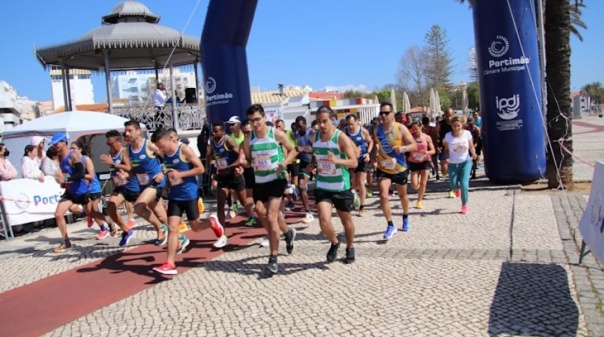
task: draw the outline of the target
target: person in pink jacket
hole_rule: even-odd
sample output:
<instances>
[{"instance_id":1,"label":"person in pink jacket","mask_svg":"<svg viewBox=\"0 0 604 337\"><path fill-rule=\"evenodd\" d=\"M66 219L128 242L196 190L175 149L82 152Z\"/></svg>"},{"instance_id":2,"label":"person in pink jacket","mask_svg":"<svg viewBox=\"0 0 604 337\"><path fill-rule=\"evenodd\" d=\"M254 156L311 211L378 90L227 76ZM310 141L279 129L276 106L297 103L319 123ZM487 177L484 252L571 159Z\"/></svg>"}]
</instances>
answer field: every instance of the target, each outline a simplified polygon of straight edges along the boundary
<instances>
[{"instance_id":1,"label":"person in pink jacket","mask_svg":"<svg viewBox=\"0 0 604 337\"><path fill-rule=\"evenodd\" d=\"M0 181L7 181L13 179L17 177L17 171L15 168L7 158L10 152L3 143L0 143Z\"/></svg>"}]
</instances>

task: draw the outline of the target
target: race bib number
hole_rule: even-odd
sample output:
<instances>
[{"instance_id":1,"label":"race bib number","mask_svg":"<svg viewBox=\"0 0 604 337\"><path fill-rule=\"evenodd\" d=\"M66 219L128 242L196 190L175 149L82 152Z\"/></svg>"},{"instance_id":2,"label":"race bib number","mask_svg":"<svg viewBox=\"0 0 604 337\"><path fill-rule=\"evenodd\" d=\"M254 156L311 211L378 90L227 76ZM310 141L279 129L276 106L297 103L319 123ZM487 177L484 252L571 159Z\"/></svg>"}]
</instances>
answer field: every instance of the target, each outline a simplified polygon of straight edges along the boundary
<instances>
[{"instance_id":1,"label":"race bib number","mask_svg":"<svg viewBox=\"0 0 604 337\"><path fill-rule=\"evenodd\" d=\"M179 185L183 183L183 179L181 178L169 178L169 181L171 186L175 186Z\"/></svg>"},{"instance_id":2,"label":"race bib number","mask_svg":"<svg viewBox=\"0 0 604 337\"><path fill-rule=\"evenodd\" d=\"M254 157L254 170L259 171L270 171L271 169L271 160L270 156L256 156L258 157Z\"/></svg>"},{"instance_id":3,"label":"race bib number","mask_svg":"<svg viewBox=\"0 0 604 337\"><path fill-rule=\"evenodd\" d=\"M216 159L216 167L219 168L223 168L228 166L227 159L225 158L220 158Z\"/></svg>"},{"instance_id":4,"label":"race bib number","mask_svg":"<svg viewBox=\"0 0 604 337\"><path fill-rule=\"evenodd\" d=\"M324 176L335 176L336 174L336 165L332 161L324 160L318 160L317 162L317 166L318 174Z\"/></svg>"},{"instance_id":5,"label":"race bib number","mask_svg":"<svg viewBox=\"0 0 604 337\"><path fill-rule=\"evenodd\" d=\"M392 158L390 159L386 159L381 161L383 169L392 170L396 169L396 165L397 165L396 159Z\"/></svg>"},{"instance_id":6,"label":"race bib number","mask_svg":"<svg viewBox=\"0 0 604 337\"><path fill-rule=\"evenodd\" d=\"M413 158L418 161L423 161L425 157L425 154L416 152L416 153L413 154Z\"/></svg>"},{"instance_id":7,"label":"race bib number","mask_svg":"<svg viewBox=\"0 0 604 337\"><path fill-rule=\"evenodd\" d=\"M468 151L469 150L467 144L467 142L459 142L457 143L453 143L452 149L454 153L464 153Z\"/></svg>"},{"instance_id":8,"label":"race bib number","mask_svg":"<svg viewBox=\"0 0 604 337\"><path fill-rule=\"evenodd\" d=\"M139 184L143 186L151 184L150 183L149 175L145 173L138 173L140 174L136 174Z\"/></svg>"},{"instance_id":9,"label":"race bib number","mask_svg":"<svg viewBox=\"0 0 604 337\"><path fill-rule=\"evenodd\" d=\"M126 180L128 179L124 179L117 176L113 176L112 178L114 183L117 187L126 185L128 181Z\"/></svg>"}]
</instances>

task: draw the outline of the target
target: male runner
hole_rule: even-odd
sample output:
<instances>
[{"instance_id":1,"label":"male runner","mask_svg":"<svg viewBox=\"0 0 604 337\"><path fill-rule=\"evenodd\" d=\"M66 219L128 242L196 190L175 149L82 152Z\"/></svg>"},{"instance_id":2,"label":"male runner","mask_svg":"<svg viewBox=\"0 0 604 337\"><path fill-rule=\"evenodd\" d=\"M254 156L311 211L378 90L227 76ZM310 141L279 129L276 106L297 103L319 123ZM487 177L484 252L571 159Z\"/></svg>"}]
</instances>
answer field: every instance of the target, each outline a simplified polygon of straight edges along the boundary
<instances>
[{"instance_id":1,"label":"male runner","mask_svg":"<svg viewBox=\"0 0 604 337\"><path fill-rule=\"evenodd\" d=\"M299 154L300 162L300 171L298 177L298 185L299 191L306 214L305 218L301 220L304 223L308 223L313 222L314 218L309 205L309 200L307 190L307 185L311 175L307 168L308 164L312 161L312 147L311 138L315 132L312 128L308 129L306 119L302 116L298 116L295 121L297 126L297 145L296 149Z\"/></svg>"},{"instance_id":2,"label":"male runner","mask_svg":"<svg viewBox=\"0 0 604 337\"><path fill-rule=\"evenodd\" d=\"M358 191L357 195L360 200L360 205L358 208L359 216L363 216L365 214L364 207L365 199L367 195L365 183L370 164L370 154L373 149L373 141L371 135L365 128L360 125L358 120L355 115L349 114L346 118L347 127L345 129L345 133L352 141L356 147L359 153L358 164L351 173L352 175L352 187L353 191Z\"/></svg>"}]
</instances>

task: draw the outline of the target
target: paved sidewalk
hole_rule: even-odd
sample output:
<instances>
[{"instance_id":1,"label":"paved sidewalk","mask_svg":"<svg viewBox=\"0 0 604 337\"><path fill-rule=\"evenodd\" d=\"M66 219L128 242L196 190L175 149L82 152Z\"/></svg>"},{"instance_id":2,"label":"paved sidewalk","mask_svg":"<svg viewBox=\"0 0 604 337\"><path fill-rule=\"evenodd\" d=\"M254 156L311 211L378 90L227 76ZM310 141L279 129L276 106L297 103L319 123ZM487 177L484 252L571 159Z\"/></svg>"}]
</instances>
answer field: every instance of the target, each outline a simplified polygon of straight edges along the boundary
<instances>
[{"instance_id":1,"label":"paved sidewalk","mask_svg":"<svg viewBox=\"0 0 604 337\"><path fill-rule=\"evenodd\" d=\"M460 200L446 198L446 184L432 182L422 210L411 209L411 231L397 233L389 242L382 239L385 223L377 198L368 198L365 218L355 217L357 262L349 266L339 262L327 264L324 257L330 245L320 233L317 221L308 225L294 224L298 232L294 254L279 256L280 274L268 278L261 272L267 261L268 250L255 243L243 245L171 278L163 278L144 290L101 308L48 332L45 336L397 336L604 336L604 268L589 254L583 266L577 265L580 240L576 227L588 193L521 191L518 186L492 186L483 180L471 182L469 214L460 215ZM93 239L95 232L81 222L69 226L80 249L74 254L60 255L52 254L50 241L59 237L56 227L20 237L13 241L0 243L0 260L6 272L0 276L0 304L6 291L20 287L34 287L39 280L121 253L115 237L100 243ZM602 133L575 134L575 150L584 145L583 156L591 149L579 140L593 142L594 158L604 158L604 150L595 143ZM135 244L154 238L154 232L143 226L138 229ZM391 200L396 223L400 227L402 211L395 195ZM59 303L39 303L55 310L63 310ZM343 228L335 216L333 220L338 232ZM112 285L110 274L102 280ZM37 317L27 317L35 327ZM190 259L192 251L180 257ZM411 205L415 205L415 195L411 195ZM47 289L51 292L70 289Z\"/></svg>"}]
</instances>

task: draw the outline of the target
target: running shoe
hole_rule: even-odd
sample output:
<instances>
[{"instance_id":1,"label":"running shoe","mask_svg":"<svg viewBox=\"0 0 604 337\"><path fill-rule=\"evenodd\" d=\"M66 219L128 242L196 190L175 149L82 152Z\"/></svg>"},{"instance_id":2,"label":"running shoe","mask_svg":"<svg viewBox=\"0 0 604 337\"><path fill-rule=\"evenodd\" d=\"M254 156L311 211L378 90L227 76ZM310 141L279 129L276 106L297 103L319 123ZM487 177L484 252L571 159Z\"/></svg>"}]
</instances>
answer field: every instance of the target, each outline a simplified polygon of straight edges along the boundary
<instances>
[{"instance_id":1,"label":"running shoe","mask_svg":"<svg viewBox=\"0 0 604 337\"><path fill-rule=\"evenodd\" d=\"M108 230L100 230L96 237L96 240L102 240L110 235Z\"/></svg>"},{"instance_id":2,"label":"running shoe","mask_svg":"<svg viewBox=\"0 0 604 337\"><path fill-rule=\"evenodd\" d=\"M363 208L362 207L359 211L359 216L362 217L365 215L365 209Z\"/></svg>"},{"instance_id":3,"label":"running shoe","mask_svg":"<svg viewBox=\"0 0 604 337\"><path fill-rule=\"evenodd\" d=\"M176 254L181 254L185 251L187 247L190 243L190 241L185 235L181 235L179 238L179 246L177 251Z\"/></svg>"},{"instance_id":4,"label":"running shoe","mask_svg":"<svg viewBox=\"0 0 604 337\"><path fill-rule=\"evenodd\" d=\"M237 202L236 202L234 203L233 203L232 207L232 211L236 214L238 214L239 210L239 207Z\"/></svg>"},{"instance_id":5,"label":"running shoe","mask_svg":"<svg viewBox=\"0 0 604 337\"><path fill-rule=\"evenodd\" d=\"M135 219L134 218L130 218L127 223L127 225L126 223L128 229L131 229L137 225L137 223Z\"/></svg>"},{"instance_id":6,"label":"running shoe","mask_svg":"<svg viewBox=\"0 0 604 337\"><path fill-rule=\"evenodd\" d=\"M270 273L275 274L278 272L277 256L270 256L269 259L268 263L266 267L266 268Z\"/></svg>"},{"instance_id":7,"label":"running shoe","mask_svg":"<svg viewBox=\"0 0 604 337\"><path fill-rule=\"evenodd\" d=\"M463 205L461 209L461 214L467 214L468 212L468 207L465 205Z\"/></svg>"},{"instance_id":8,"label":"running shoe","mask_svg":"<svg viewBox=\"0 0 604 337\"><path fill-rule=\"evenodd\" d=\"M372 188L369 188L367 192L367 198L372 197L373 197L373 192Z\"/></svg>"},{"instance_id":9,"label":"running shoe","mask_svg":"<svg viewBox=\"0 0 604 337\"><path fill-rule=\"evenodd\" d=\"M422 201L417 201L417 203L416 208L419 209L423 209L423 205Z\"/></svg>"},{"instance_id":10,"label":"running shoe","mask_svg":"<svg viewBox=\"0 0 604 337\"><path fill-rule=\"evenodd\" d=\"M455 193L455 197L458 198L460 198L461 194L461 193L460 189L456 189L454 193Z\"/></svg>"},{"instance_id":11,"label":"running shoe","mask_svg":"<svg viewBox=\"0 0 604 337\"><path fill-rule=\"evenodd\" d=\"M355 208L356 209L358 210L360 208L361 202L360 198L357 192L355 191L353 191L354 197L353 203Z\"/></svg>"},{"instance_id":12,"label":"running shoe","mask_svg":"<svg viewBox=\"0 0 604 337\"><path fill-rule=\"evenodd\" d=\"M388 225L387 228L386 232L384 234L383 238L387 240L391 238L392 238L396 231L396 227L393 225Z\"/></svg>"},{"instance_id":13,"label":"running shoe","mask_svg":"<svg viewBox=\"0 0 604 337\"><path fill-rule=\"evenodd\" d=\"M64 253L69 250L70 250L72 246L70 243L68 244L63 243L57 247L56 247L53 249L54 253Z\"/></svg>"},{"instance_id":14,"label":"running shoe","mask_svg":"<svg viewBox=\"0 0 604 337\"><path fill-rule=\"evenodd\" d=\"M90 216L88 216L86 217L87 225L89 228L93 226L94 222L93 223L93 218Z\"/></svg>"},{"instance_id":15,"label":"running shoe","mask_svg":"<svg viewBox=\"0 0 604 337\"><path fill-rule=\"evenodd\" d=\"M290 195L293 202L294 200L294 202L299 198L297 192L297 190L294 185L290 185Z\"/></svg>"},{"instance_id":16,"label":"running shoe","mask_svg":"<svg viewBox=\"0 0 604 337\"><path fill-rule=\"evenodd\" d=\"M157 246L162 246L166 244L168 240L168 229L166 225L165 224L160 227L160 229L164 235L162 239L156 239L154 243Z\"/></svg>"},{"instance_id":17,"label":"running shoe","mask_svg":"<svg viewBox=\"0 0 604 337\"><path fill-rule=\"evenodd\" d=\"M455 198L455 192L451 190L450 190L448 194L448 198Z\"/></svg>"},{"instance_id":18,"label":"running shoe","mask_svg":"<svg viewBox=\"0 0 604 337\"><path fill-rule=\"evenodd\" d=\"M269 242L268 238L264 238L260 243L259 245L262 247L266 247L270 246L270 242Z\"/></svg>"},{"instance_id":19,"label":"running shoe","mask_svg":"<svg viewBox=\"0 0 604 337\"><path fill-rule=\"evenodd\" d=\"M350 264L354 262L355 262L355 252L354 248L346 248L346 256L343 263Z\"/></svg>"},{"instance_id":20,"label":"running shoe","mask_svg":"<svg viewBox=\"0 0 604 337\"><path fill-rule=\"evenodd\" d=\"M209 220L211 224L211 227L217 237L219 238L225 235L224 230L224 228L220 223L218 219L216 214L212 214L209 216Z\"/></svg>"},{"instance_id":21,"label":"running shoe","mask_svg":"<svg viewBox=\"0 0 604 337\"><path fill-rule=\"evenodd\" d=\"M286 243L286 249L288 254L290 254L293 252L294 246L294 242L296 235L296 231L294 228L290 228L286 234L284 235Z\"/></svg>"},{"instance_id":22,"label":"running shoe","mask_svg":"<svg viewBox=\"0 0 604 337\"><path fill-rule=\"evenodd\" d=\"M245 224L245 226L251 227L255 225L256 223L256 219L254 217L250 217L244 224Z\"/></svg>"},{"instance_id":23,"label":"running shoe","mask_svg":"<svg viewBox=\"0 0 604 337\"><path fill-rule=\"evenodd\" d=\"M228 239L226 235L221 235L223 236L219 237L213 245L213 247L218 248L222 248L228 245Z\"/></svg>"},{"instance_id":24,"label":"running shoe","mask_svg":"<svg viewBox=\"0 0 604 337\"><path fill-rule=\"evenodd\" d=\"M118 231L118 227L114 224L113 223L109 223L109 231L111 236L113 237L117 236Z\"/></svg>"},{"instance_id":25,"label":"running shoe","mask_svg":"<svg viewBox=\"0 0 604 337\"><path fill-rule=\"evenodd\" d=\"M295 209L295 206L293 202L290 202L284 207L286 211L291 211Z\"/></svg>"},{"instance_id":26,"label":"running shoe","mask_svg":"<svg viewBox=\"0 0 604 337\"><path fill-rule=\"evenodd\" d=\"M122 232L122 238L120 241L119 246L121 247L125 247L133 236L134 233L133 230L131 230L127 232Z\"/></svg>"},{"instance_id":27,"label":"running shoe","mask_svg":"<svg viewBox=\"0 0 604 337\"><path fill-rule=\"evenodd\" d=\"M204 213L205 209L205 205L202 198L200 196L198 199L198 208L199 214L200 214Z\"/></svg>"},{"instance_id":28,"label":"running shoe","mask_svg":"<svg viewBox=\"0 0 604 337\"><path fill-rule=\"evenodd\" d=\"M331 244L330 248L326 256L327 260L327 262L331 262L330 263L335 261L337 257L337 252L339 248L340 244L340 242L336 243L338 244Z\"/></svg>"},{"instance_id":29,"label":"running shoe","mask_svg":"<svg viewBox=\"0 0 604 337\"><path fill-rule=\"evenodd\" d=\"M182 233L188 231L188 227L186 223L184 221L180 221L182 222L180 223L178 229L179 233Z\"/></svg>"},{"instance_id":30,"label":"running shoe","mask_svg":"<svg viewBox=\"0 0 604 337\"><path fill-rule=\"evenodd\" d=\"M313 217L312 212L308 211L310 212L307 212L305 218L304 217L301 221L306 224L311 222L314 221L314 215Z\"/></svg>"},{"instance_id":31,"label":"running shoe","mask_svg":"<svg viewBox=\"0 0 604 337\"><path fill-rule=\"evenodd\" d=\"M409 231L410 227L409 220L408 216L407 218L403 218L402 229L402 231L406 232Z\"/></svg>"},{"instance_id":32,"label":"running shoe","mask_svg":"<svg viewBox=\"0 0 604 337\"><path fill-rule=\"evenodd\" d=\"M165 262L165 263L158 267L153 268L153 270L162 274L171 275L175 275L178 273L174 264L171 264L167 262Z\"/></svg>"}]
</instances>

